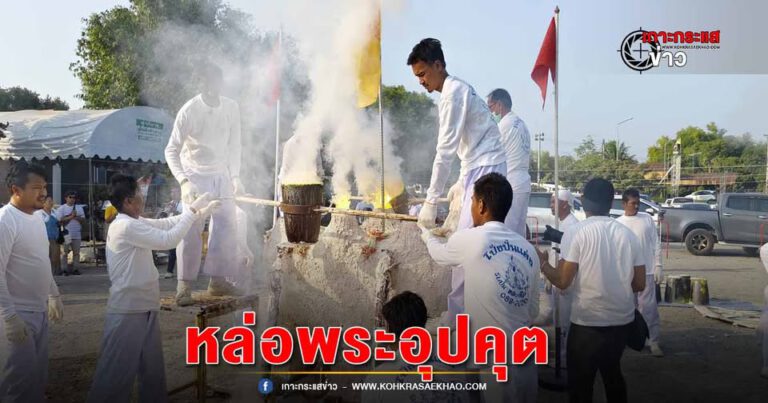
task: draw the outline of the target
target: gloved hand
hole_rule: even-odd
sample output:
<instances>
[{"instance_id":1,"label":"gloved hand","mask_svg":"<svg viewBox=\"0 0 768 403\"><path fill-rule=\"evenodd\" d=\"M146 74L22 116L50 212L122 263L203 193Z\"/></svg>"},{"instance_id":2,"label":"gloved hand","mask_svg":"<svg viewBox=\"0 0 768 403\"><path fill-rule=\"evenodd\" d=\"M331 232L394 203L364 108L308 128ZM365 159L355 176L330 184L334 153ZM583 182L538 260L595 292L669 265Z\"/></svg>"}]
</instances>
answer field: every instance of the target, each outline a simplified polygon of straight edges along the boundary
<instances>
[{"instance_id":1,"label":"gloved hand","mask_svg":"<svg viewBox=\"0 0 768 403\"><path fill-rule=\"evenodd\" d=\"M208 192L198 196L191 202L187 204L190 209L194 212L196 212L202 209L208 205L212 197L211 193Z\"/></svg>"},{"instance_id":2,"label":"gloved hand","mask_svg":"<svg viewBox=\"0 0 768 403\"><path fill-rule=\"evenodd\" d=\"M198 210L198 215L203 219L208 217L216 211L221 205L221 201L217 200L214 200L209 202L206 206Z\"/></svg>"},{"instance_id":3,"label":"gloved hand","mask_svg":"<svg viewBox=\"0 0 768 403\"><path fill-rule=\"evenodd\" d=\"M243 184L239 177L236 177L232 179L234 191L234 194L237 196L245 195L247 193Z\"/></svg>"},{"instance_id":4,"label":"gloved hand","mask_svg":"<svg viewBox=\"0 0 768 403\"><path fill-rule=\"evenodd\" d=\"M447 197L450 205L453 206L455 199L460 205L462 200L464 197L464 188L460 179L450 188Z\"/></svg>"},{"instance_id":5,"label":"gloved hand","mask_svg":"<svg viewBox=\"0 0 768 403\"><path fill-rule=\"evenodd\" d=\"M15 314L9 318L5 320L5 330L6 336L9 341L14 344L18 344L23 343L26 339L28 335L28 331L25 322Z\"/></svg>"},{"instance_id":6,"label":"gloved hand","mask_svg":"<svg viewBox=\"0 0 768 403\"><path fill-rule=\"evenodd\" d=\"M559 244L562 240L563 232L556 229L546 224L546 229L543 235L542 239L546 241L554 242Z\"/></svg>"},{"instance_id":7,"label":"gloved hand","mask_svg":"<svg viewBox=\"0 0 768 403\"><path fill-rule=\"evenodd\" d=\"M663 271L661 266L656 266L656 269L654 273L654 280L657 285L662 283L664 277L663 275Z\"/></svg>"},{"instance_id":8,"label":"gloved hand","mask_svg":"<svg viewBox=\"0 0 768 403\"><path fill-rule=\"evenodd\" d=\"M419 223L417 225L421 231L421 238L426 244L428 240L432 235L431 230L427 228Z\"/></svg>"},{"instance_id":9,"label":"gloved hand","mask_svg":"<svg viewBox=\"0 0 768 403\"><path fill-rule=\"evenodd\" d=\"M437 214L436 204L428 202L424 202L420 211L418 218L418 224L428 229L436 227L436 222L435 222Z\"/></svg>"},{"instance_id":10,"label":"gloved hand","mask_svg":"<svg viewBox=\"0 0 768 403\"><path fill-rule=\"evenodd\" d=\"M182 202L186 205L190 206L199 196L199 191L196 185L195 185L190 181L188 180L181 185Z\"/></svg>"},{"instance_id":11,"label":"gloved hand","mask_svg":"<svg viewBox=\"0 0 768 403\"><path fill-rule=\"evenodd\" d=\"M57 322L63 319L64 309L61 297L59 296L49 296L48 305L48 317L49 321L53 322Z\"/></svg>"}]
</instances>

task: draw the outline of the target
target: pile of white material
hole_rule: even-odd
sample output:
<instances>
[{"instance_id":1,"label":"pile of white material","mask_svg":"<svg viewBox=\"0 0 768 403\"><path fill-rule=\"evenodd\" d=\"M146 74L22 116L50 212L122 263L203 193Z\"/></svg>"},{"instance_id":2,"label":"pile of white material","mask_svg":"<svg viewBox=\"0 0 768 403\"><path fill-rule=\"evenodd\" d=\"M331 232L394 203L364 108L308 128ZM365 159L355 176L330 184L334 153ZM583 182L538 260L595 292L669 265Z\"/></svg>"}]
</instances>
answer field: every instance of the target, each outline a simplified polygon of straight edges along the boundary
<instances>
[{"instance_id":1,"label":"pile of white material","mask_svg":"<svg viewBox=\"0 0 768 403\"><path fill-rule=\"evenodd\" d=\"M380 309L384 302L398 293L408 290L418 293L425 300L430 316L436 317L446 309L446 297L450 289L450 269L437 265L431 260L415 223L387 221L385 231L381 233L381 220L369 219L361 227L354 216L334 215L329 226L322 231L316 245L287 243L281 221L278 234L268 234L265 239L264 267L269 267L269 294L267 298L268 322L287 326L298 325L380 326Z\"/></svg>"}]
</instances>

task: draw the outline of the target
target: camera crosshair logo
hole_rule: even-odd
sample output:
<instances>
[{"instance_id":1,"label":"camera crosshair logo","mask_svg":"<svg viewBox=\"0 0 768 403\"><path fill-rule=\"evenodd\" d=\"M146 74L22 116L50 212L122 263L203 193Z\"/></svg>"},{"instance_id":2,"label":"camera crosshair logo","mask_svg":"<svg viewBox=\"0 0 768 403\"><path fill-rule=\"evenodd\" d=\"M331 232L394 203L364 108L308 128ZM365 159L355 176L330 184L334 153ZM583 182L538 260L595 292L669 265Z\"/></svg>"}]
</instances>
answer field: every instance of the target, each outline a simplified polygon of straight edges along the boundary
<instances>
[{"instance_id":1,"label":"camera crosshair logo","mask_svg":"<svg viewBox=\"0 0 768 403\"><path fill-rule=\"evenodd\" d=\"M642 40L643 33L647 31L640 29L630 33L622 40L621 48L616 51L620 52L622 60L626 66L633 70L640 72L646 71L654 67L653 60L651 55L658 58L661 48L659 42L645 43ZM649 48L644 48L645 44Z\"/></svg>"}]
</instances>

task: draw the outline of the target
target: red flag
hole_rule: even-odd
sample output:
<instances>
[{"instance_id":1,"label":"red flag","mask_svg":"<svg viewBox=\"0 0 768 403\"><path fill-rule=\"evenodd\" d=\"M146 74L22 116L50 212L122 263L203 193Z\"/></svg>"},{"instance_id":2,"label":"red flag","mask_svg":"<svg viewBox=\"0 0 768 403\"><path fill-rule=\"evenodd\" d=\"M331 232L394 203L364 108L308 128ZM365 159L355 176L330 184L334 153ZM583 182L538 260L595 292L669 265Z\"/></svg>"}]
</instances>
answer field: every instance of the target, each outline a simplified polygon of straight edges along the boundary
<instances>
[{"instance_id":1,"label":"red flag","mask_svg":"<svg viewBox=\"0 0 768 403\"><path fill-rule=\"evenodd\" d=\"M550 23L545 37L542 43L541 48L532 71L531 77L535 83L539 86L543 100L542 109L546 100L547 86L548 80L547 75L548 71L554 83L556 76L556 31L555 18L553 17Z\"/></svg>"}]
</instances>

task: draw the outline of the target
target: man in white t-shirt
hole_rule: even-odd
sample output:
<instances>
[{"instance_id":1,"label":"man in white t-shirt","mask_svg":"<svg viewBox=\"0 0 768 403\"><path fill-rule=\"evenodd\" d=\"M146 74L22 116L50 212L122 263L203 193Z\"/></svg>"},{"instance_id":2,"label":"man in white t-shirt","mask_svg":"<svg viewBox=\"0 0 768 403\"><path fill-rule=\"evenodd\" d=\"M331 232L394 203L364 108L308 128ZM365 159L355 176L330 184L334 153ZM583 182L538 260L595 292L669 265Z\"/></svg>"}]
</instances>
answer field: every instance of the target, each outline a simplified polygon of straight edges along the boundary
<instances>
[{"instance_id":1,"label":"man in white t-shirt","mask_svg":"<svg viewBox=\"0 0 768 403\"><path fill-rule=\"evenodd\" d=\"M568 331L570 327L570 319L572 296L571 290L557 288L549 284L541 289L548 304L547 309L542 309L536 322L551 324L560 329L561 334L560 343L561 353L566 351ZM560 250L560 245L563 233L572 231L579 221L572 213L573 205L573 196L569 190L560 190L552 195L550 203L552 214L557 215L560 220L559 231L547 225L543 240L552 242L552 249ZM549 264L556 268L557 264L555 253L549 253ZM556 296L559 309L557 324L554 320L554 309ZM560 363L566 366L567 362L565 355L561 354Z\"/></svg>"},{"instance_id":2,"label":"man in white t-shirt","mask_svg":"<svg viewBox=\"0 0 768 403\"><path fill-rule=\"evenodd\" d=\"M0 209L0 402L46 402L44 394L48 372L48 321L59 321L63 315L63 306L57 286L53 279L48 253L48 242L45 225L34 212L42 207L47 194L47 182L45 169L38 165L20 161L12 166L6 178L6 184L11 195L10 202Z\"/></svg>"},{"instance_id":3,"label":"man in white t-shirt","mask_svg":"<svg viewBox=\"0 0 768 403\"><path fill-rule=\"evenodd\" d=\"M158 315L160 307L159 275L153 261L152 250L167 250L176 246L196 222L203 220L218 207L219 202L209 202L210 194L205 194L194 201L181 215L163 219L146 219L141 217L144 207L144 198L138 183L133 177L118 174L111 177L110 200L118 212L107 236L106 252L107 266L111 284L107 306L107 312L99 359L87 402L110 403L116 401L129 401L134 382L138 376L138 402L166 402L167 396L164 362Z\"/></svg>"},{"instance_id":4,"label":"man in white t-shirt","mask_svg":"<svg viewBox=\"0 0 768 403\"><path fill-rule=\"evenodd\" d=\"M85 222L85 214L81 206L76 205L77 197L77 192L73 191L67 191L65 198L65 204L60 206L56 211L56 218L59 220L60 224L64 226L68 233L65 237L65 242L63 246L63 261L67 263L67 270L63 271L63 275L79 275L81 274L77 267L80 259L80 251L82 235L82 226ZM67 259L70 251L73 253L72 264L68 264Z\"/></svg>"},{"instance_id":5,"label":"man in white t-shirt","mask_svg":"<svg viewBox=\"0 0 768 403\"><path fill-rule=\"evenodd\" d=\"M530 135L526 126L522 119L511 110L512 106L511 95L505 90L500 88L492 91L487 98L487 104L498 124L501 135L501 141L506 157L507 169L506 176L512 187L514 194L514 199L510 210L505 220L506 224L514 231L524 237L526 236L526 219L531 189L531 181L529 172L530 164Z\"/></svg>"},{"instance_id":6,"label":"man in white t-shirt","mask_svg":"<svg viewBox=\"0 0 768 403\"><path fill-rule=\"evenodd\" d=\"M472 331L485 326L495 326L504 330L510 339L517 329L529 326L538 314L538 256L534 247L524 238L505 225L504 221L513 199L512 189L505 177L498 173L490 173L479 178L474 185L471 208L474 228L459 230L444 243L430 231L422 227L423 237L432 258L440 265L462 265L465 269L465 294L466 312L469 316ZM530 360L526 365L510 367L510 381L506 385L497 383L492 376L481 376L481 380L487 382L489 388L485 396L493 401L535 402L537 393L537 368Z\"/></svg>"},{"instance_id":7,"label":"man in white t-shirt","mask_svg":"<svg viewBox=\"0 0 768 403\"><path fill-rule=\"evenodd\" d=\"M437 212L437 200L445 188L454 159L458 157L461 163L458 181L450 188L448 199L453 199L458 191L462 202L456 231L472 227L472 218L470 208L473 184L482 176L488 173L495 172L506 175L506 158L501 145L499 129L493 119L487 105L469 84L454 76L449 75L446 69L446 63L440 41L432 38L426 38L415 45L408 57L407 62L423 87L429 92L437 91L441 95L438 103L439 125L436 153L433 163L431 178L425 201L419 213L418 220L421 225L430 228L435 227ZM452 273L452 290L448 297L448 308L442 322L449 326L454 324L455 315L464 312L464 267L454 267Z\"/></svg>"},{"instance_id":8,"label":"man in white t-shirt","mask_svg":"<svg viewBox=\"0 0 768 403\"><path fill-rule=\"evenodd\" d=\"M627 400L627 391L620 364L630 325L633 321L635 308L634 293L645 288L645 263L638 239L628 228L608 216L614 198L614 186L604 178L594 178L584 185L582 203L588 218L563 235L561 246L561 257L556 268L549 264L546 253L539 251L542 272L553 285L561 289L570 289L573 294L571 310L571 325L567 342L568 382L570 402L592 401L594 378L599 370L605 387L607 401L616 402Z\"/></svg>"},{"instance_id":9,"label":"man in white t-shirt","mask_svg":"<svg viewBox=\"0 0 768 403\"><path fill-rule=\"evenodd\" d=\"M387 332L395 334L398 340L403 331L411 327L425 327L427 320L427 308L422 298L413 292L405 291L393 297L383 305L381 313L386 323ZM461 403L471 401L468 392L460 390L378 390L374 391L364 391L362 395L362 403L385 403L389 402L408 403ZM420 376L415 374L407 375L401 372L417 372L417 366L406 363L398 356L395 361L382 363L375 368L378 373L397 372L402 373L396 375L384 374L368 376L365 381L369 383L383 384L387 383L402 384L406 383L417 384L422 382ZM431 384L463 384L467 382L466 377L456 374L444 375L435 375ZM433 355L423 365L431 365L434 372L460 371L460 369L450 367L436 359L433 349Z\"/></svg>"},{"instance_id":10,"label":"man in white t-shirt","mask_svg":"<svg viewBox=\"0 0 768 403\"><path fill-rule=\"evenodd\" d=\"M657 229L652 217L644 212L639 212L640 200L640 193L638 189L631 188L624 191L622 195L622 204L624 211L624 215L616 219L629 228L637 237L640 242L646 268L646 279L645 288L637 294L637 308L646 322L649 330L649 344L652 356L663 357L663 352L659 346L660 326L660 320L656 295L656 289L655 285L660 283L662 276L660 245Z\"/></svg>"}]
</instances>

